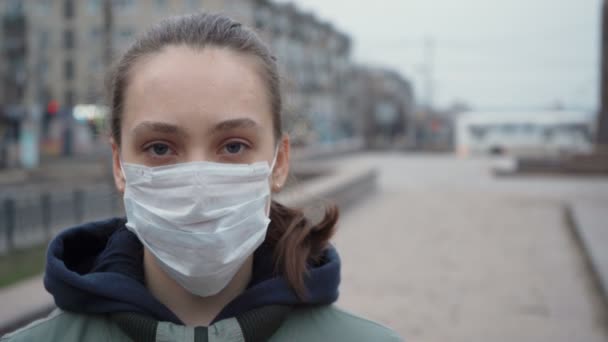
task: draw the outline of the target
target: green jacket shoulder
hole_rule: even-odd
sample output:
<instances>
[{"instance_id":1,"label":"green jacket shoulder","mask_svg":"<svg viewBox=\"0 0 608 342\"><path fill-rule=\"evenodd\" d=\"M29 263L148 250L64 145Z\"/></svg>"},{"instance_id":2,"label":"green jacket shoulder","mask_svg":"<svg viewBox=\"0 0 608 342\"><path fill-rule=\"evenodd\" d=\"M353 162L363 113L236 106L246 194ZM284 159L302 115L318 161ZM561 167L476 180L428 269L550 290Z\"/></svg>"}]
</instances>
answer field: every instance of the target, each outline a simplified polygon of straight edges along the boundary
<instances>
[{"instance_id":1,"label":"green jacket shoulder","mask_svg":"<svg viewBox=\"0 0 608 342\"><path fill-rule=\"evenodd\" d=\"M288 317L271 339L271 341L373 341L384 342L403 341L397 333L382 325L374 322L351 314L332 305L330 306L321 306L310 308L295 309Z\"/></svg>"},{"instance_id":2,"label":"green jacket shoulder","mask_svg":"<svg viewBox=\"0 0 608 342\"><path fill-rule=\"evenodd\" d=\"M273 342L288 341L298 342L323 341L345 341L354 342L361 341L388 342L401 341L400 337L393 331L379 324L350 314L334 306L299 307L291 311L277 330L269 340ZM111 319L105 315L76 314L59 310L55 310L51 315L5 336L1 338L0 342L41 341L131 341L130 337ZM218 322L208 329L208 340L217 342L226 341L244 341L244 337L236 319L233 318ZM156 341L195 341L195 328L177 325L167 322L159 322L156 334Z\"/></svg>"},{"instance_id":3,"label":"green jacket shoulder","mask_svg":"<svg viewBox=\"0 0 608 342\"><path fill-rule=\"evenodd\" d=\"M56 308L51 314L44 318L33 322L26 326L8 334L0 338L0 342L43 341L131 341L119 328L103 315L86 315L68 312Z\"/></svg>"}]
</instances>

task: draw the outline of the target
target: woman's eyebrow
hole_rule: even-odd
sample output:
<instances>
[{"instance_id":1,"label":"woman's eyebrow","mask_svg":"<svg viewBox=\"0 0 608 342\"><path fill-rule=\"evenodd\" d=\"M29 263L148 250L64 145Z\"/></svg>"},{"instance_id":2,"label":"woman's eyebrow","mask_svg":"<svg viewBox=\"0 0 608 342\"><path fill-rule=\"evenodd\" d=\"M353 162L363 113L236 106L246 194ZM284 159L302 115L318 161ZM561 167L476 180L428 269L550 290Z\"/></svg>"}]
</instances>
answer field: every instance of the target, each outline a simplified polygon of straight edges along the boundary
<instances>
[{"instance_id":1,"label":"woman's eyebrow","mask_svg":"<svg viewBox=\"0 0 608 342\"><path fill-rule=\"evenodd\" d=\"M239 118L237 119L232 119L220 122L210 129L210 134L236 129L249 128L254 128L259 131L260 127L254 120L247 118Z\"/></svg>"},{"instance_id":2,"label":"woman's eyebrow","mask_svg":"<svg viewBox=\"0 0 608 342\"><path fill-rule=\"evenodd\" d=\"M159 133L181 135L186 136L189 134L180 127L176 125L162 122L145 121L140 123L132 129L133 134L137 134L140 132L150 131Z\"/></svg>"}]
</instances>

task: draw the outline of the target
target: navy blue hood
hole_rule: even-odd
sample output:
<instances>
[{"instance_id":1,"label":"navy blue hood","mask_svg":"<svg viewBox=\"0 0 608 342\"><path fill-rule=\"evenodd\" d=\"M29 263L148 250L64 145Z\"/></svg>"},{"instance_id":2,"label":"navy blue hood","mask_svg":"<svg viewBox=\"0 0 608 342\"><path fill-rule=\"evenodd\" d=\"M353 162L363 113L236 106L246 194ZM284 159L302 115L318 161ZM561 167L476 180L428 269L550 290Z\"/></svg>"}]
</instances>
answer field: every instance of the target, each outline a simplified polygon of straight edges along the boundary
<instances>
[{"instance_id":1,"label":"navy blue hood","mask_svg":"<svg viewBox=\"0 0 608 342\"><path fill-rule=\"evenodd\" d=\"M159 320L182 324L179 318L169 309L157 300L145 287L143 265L143 247L138 238L125 227L125 219L115 218L109 220L89 223L63 231L49 244L44 282L47 291L53 295L56 305L63 310L84 313L96 314L122 312L134 312L144 314ZM246 290L226 306L219 314L214 321L234 316L259 307L270 305L290 305L294 306L328 304L335 302L338 297L338 287L340 280L340 261L338 255L333 247L326 250L319 265L311 265L306 280L308 295L305 301L299 299L283 277L274 273L273 250L264 243L255 251L252 278Z\"/></svg>"}]
</instances>

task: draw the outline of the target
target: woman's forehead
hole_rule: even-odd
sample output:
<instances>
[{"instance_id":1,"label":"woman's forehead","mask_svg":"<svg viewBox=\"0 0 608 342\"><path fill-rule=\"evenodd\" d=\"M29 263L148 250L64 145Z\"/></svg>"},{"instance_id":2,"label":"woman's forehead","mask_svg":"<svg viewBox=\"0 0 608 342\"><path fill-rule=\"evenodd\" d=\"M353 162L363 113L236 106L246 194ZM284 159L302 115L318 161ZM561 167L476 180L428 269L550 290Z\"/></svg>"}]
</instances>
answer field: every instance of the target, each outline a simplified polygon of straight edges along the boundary
<instances>
[{"instance_id":1,"label":"woman's forehead","mask_svg":"<svg viewBox=\"0 0 608 342\"><path fill-rule=\"evenodd\" d=\"M194 49L184 46L171 46L158 53L138 61L131 71L129 83L125 92L124 125L131 125L152 118L161 119L171 117L178 119L203 121L211 124L233 117L249 117L263 126L272 124L271 104L255 58L225 48L207 47L203 49Z\"/></svg>"}]
</instances>

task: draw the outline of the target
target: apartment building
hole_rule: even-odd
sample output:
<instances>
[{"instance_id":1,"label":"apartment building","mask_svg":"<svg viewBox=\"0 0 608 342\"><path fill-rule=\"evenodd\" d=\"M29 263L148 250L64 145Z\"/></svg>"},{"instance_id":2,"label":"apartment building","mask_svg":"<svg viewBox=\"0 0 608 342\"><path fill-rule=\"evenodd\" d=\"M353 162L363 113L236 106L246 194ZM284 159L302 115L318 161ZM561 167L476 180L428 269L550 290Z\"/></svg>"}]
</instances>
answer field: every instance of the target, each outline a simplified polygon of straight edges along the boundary
<instances>
[{"instance_id":1,"label":"apartment building","mask_svg":"<svg viewBox=\"0 0 608 342\"><path fill-rule=\"evenodd\" d=\"M0 92L0 103L25 105L46 103L53 99L63 106L71 106L78 103L103 103L103 80L112 56L116 56L130 45L137 34L167 15L198 11L204 6L210 10L220 11L227 7L240 8L235 13L247 18L252 15L243 12L244 6L237 6L233 3L245 1L197 0L8 0L0 2L0 16L3 22L0 44L3 52L0 62L3 83ZM15 46L22 47L20 56L10 52L16 50ZM23 91L16 93L14 85L23 85Z\"/></svg>"},{"instance_id":2,"label":"apartment building","mask_svg":"<svg viewBox=\"0 0 608 342\"><path fill-rule=\"evenodd\" d=\"M203 10L211 12L222 12L253 28L271 48L277 57L285 102L284 128L291 134L294 144L331 143L342 138L363 133L363 127L353 122L361 108L356 108L360 103L351 99L369 94L359 92L369 85L351 85L352 82L371 82L378 77L352 77L356 68L351 59L351 40L348 35L310 13L305 12L290 3L279 3L268 0L1 0L0 5L0 138L2 140L2 127L12 127L14 137L19 135L18 120L29 107L37 106L43 110L50 105L68 113L77 104L104 104L104 80L108 67L134 40L137 35L164 17ZM405 94L404 101L413 101L412 96ZM6 117L18 123L6 124Z\"/></svg>"},{"instance_id":3,"label":"apartment building","mask_svg":"<svg viewBox=\"0 0 608 342\"><path fill-rule=\"evenodd\" d=\"M341 131L337 119L338 113L347 111L343 90L340 86L346 77L350 63L351 41L349 36L335 29L330 23L320 20L310 13L303 12L290 3L276 3L269 1L257 1L254 13L254 27L273 50L277 57L280 72L283 78L283 89L286 105L286 128L291 134L294 143L330 142L340 137Z\"/></svg>"},{"instance_id":4,"label":"apartment building","mask_svg":"<svg viewBox=\"0 0 608 342\"><path fill-rule=\"evenodd\" d=\"M354 135L362 137L367 148L398 148L407 149L412 148L416 145L415 108L415 100L412 86L409 81L396 72L388 69L353 66L345 83L345 97L349 111L347 115L340 115L339 120L343 123L343 127Z\"/></svg>"},{"instance_id":5,"label":"apartment building","mask_svg":"<svg viewBox=\"0 0 608 342\"><path fill-rule=\"evenodd\" d=\"M3 81L0 104L40 104L55 100L64 107L80 103L99 103L103 101L103 80L108 63L108 55L116 56L132 42L137 34L162 18L170 15L202 10L225 13L256 29L277 55L283 80L288 111L294 118L286 123L305 122L310 129L333 126L332 114L343 109L339 94L339 85L350 62L350 37L308 13L304 13L291 4L280 4L263 0L74 0L8 0L0 3L0 13L4 22L13 21L12 26L3 30L13 43L22 45L22 51L19 46L9 47L5 38L3 50L20 51L20 55L7 62L6 53L0 59Z\"/></svg>"}]
</instances>

